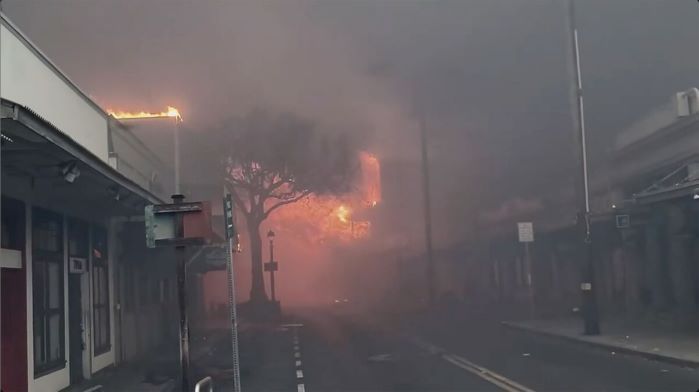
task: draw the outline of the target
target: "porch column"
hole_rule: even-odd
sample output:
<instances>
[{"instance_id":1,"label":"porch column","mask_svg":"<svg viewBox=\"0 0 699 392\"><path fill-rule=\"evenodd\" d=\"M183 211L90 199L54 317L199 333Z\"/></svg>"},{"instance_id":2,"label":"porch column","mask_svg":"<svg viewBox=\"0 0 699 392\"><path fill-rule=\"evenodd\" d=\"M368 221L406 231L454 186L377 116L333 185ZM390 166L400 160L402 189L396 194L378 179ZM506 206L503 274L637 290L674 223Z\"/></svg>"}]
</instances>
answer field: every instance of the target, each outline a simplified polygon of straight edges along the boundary
<instances>
[{"instance_id":1,"label":"porch column","mask_svg":"<svg viewBox=\"0 0 699 392\"><path fill-rule=\"evenodd\" d=\"M643 258L639 238L639 234L637 229L632 228L630 229L623 229L621 233L622 239L622 252L624 280L624 303L626 311L633 312L639 310L640 305L639 296L639 291L642 286Z\"/></svg>"},{"instance_id":2,"label":"porch column","mask_svg":"<svg viewBox=\"0 0 699 392\"><path fill-rule=\"evenodd\" d=\"M651 307L657 310L661 310L667 307L668 300L665 289L666 284L665 280L666 276L666 272L663 267L663 256L661 236L662 228L660 225L660 217L657 216L645 226L645 252L644 279L645 285L651 296Z\"/></svg>"},{"instance_id":3,"label":"porch column","mask_svg":"<svg viewBox=\"0 0 699 392\"><path fill-rule=\"evenodd\" d=\"M694 305L694 289L692 279L691 257L692 235L689 230L689 221L690 211L682 206L674 205L667 208L667 219L668 251L667 260L671 285L670 285L672 297L676 306L675 310L682 314L688 314L693 311Z\"/></svg>"}]
</instances>

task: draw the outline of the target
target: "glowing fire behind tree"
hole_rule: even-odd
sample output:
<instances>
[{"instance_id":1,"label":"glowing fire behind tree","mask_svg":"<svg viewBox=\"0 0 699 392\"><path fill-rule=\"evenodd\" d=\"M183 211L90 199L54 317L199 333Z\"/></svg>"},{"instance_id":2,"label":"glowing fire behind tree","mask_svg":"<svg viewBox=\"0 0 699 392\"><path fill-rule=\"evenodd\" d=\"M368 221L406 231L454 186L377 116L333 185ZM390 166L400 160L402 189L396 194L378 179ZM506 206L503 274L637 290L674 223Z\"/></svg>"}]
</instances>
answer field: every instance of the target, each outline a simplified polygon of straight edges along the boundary
<instances>
[{"instance_id":1,"label":"glowing fire behind tree","mask_svg":"<svg viewBox=\"0 0 699 392\"><path fill-rule=\"evenodd\" d=\"M269 218L268 224L272 226L277 230L284 230L294 237L311 245L329 243L334 241L344 243L365 238L370 235L371 224L369 211L381 202L380 164L378 158L362 150L359 154L359 172L351 191L341 196L325 195L310 195L296 203L288 205Z\"/></svg>"}]
</instances>

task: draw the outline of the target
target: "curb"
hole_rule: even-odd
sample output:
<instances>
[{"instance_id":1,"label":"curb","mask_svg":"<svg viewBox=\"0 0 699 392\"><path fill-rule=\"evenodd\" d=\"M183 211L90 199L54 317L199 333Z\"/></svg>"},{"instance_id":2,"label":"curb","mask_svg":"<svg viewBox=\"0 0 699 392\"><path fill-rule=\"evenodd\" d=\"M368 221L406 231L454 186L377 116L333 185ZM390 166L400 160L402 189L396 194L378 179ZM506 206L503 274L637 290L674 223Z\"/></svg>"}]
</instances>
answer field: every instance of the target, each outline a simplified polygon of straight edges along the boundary
<instances>
[{"instance_id":1,"label":"curb","mask_svg":"<svg viewBox=\"0 0 699 392\"><path fill-rule=\"evenodd\" d=\"M573 336L563 335L526 326L518 325L515 323L504 321L499 322L504 327L521 332L531 333L549 338L563 340L599 349L611 350L616 352L639 357L676 365L694 368L699 368L699 361L695 361L686 359L679 358L657 353L637 350L625 347L602 342L598 342L586 340Z\"/></svg>"}]
</instances>

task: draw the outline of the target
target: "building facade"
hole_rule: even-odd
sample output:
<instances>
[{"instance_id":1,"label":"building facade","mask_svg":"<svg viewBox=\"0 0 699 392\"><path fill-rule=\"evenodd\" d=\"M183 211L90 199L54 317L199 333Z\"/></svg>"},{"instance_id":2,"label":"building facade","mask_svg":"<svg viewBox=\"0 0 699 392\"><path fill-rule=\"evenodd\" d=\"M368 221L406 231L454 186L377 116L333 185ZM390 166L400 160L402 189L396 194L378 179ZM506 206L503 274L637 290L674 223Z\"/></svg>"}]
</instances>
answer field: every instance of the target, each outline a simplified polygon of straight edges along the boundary
<instances>
[{"instance_id":1,"label":"building facade","mask_svg":"<svg viewBox=\"0 0 699 392\"><path fill-rule=\"evenodd\" d=\"M592 236L595 292L602 315L658 316L676 325L683 324L694 325L699 311L699 207L699 91L694 88L674 95L665 105L646 114L616 137L610 160L604 169L591 173ZM582 236L575 224L574 185L565 183L541 196L539 206L534 210L514 211L503 221L482 223L485 241L473 246L482 254L474 263L487 266L491 278L487 287L481 287L480 296L499 302L529 302L526 275L530 267L535 302L540 315L565 315L580 306L581 272L585 264L580 246ZM517 240L516 222L534 222L535 241L529 244L528 255L524 245Z\"/></svg>"},{"instance_id":2,"label":"building facade","mask_svg":"<svg viewBox=\"0 0 699 392\"><path fill-rule=\"evenodd\" d=\"M136 360L161 344L177 344L176 323L169 321L176 309L174 269L167 252L146 249L143 225L144 205L165 202L172 191L173 171L129 127L109 116L72 82L10 21L2 14L0 32L1 162L2 226L1 230L0 277L0 384L2 391L57 391L91 377L101 370L125 361Z\"/></svg>"}]
</instances>

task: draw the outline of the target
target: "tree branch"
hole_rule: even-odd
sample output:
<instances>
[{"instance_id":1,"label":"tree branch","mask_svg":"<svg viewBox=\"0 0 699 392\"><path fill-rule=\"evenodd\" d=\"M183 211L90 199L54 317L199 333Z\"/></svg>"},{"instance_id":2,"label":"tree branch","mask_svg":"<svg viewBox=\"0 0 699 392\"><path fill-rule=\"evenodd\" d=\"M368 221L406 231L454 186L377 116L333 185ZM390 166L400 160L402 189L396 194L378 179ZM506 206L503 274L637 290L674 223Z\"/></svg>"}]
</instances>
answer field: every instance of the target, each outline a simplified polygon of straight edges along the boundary
<instances>
[{"instance_id":1,"label":"tree branch","mask_svg":"<svg viewBox=\"0 0 699 392\"><path fill-rule=\"evenodd\" d=\"M263 218L266 219L270 214L272 212L276 209L284 205L293 203L302 199L307 196L312 192L308 190L306 190L298 195L298 196L278 202L272 206L265 212L264 213Z\"/></svg>"}]
</instances>

